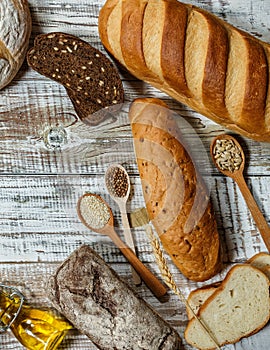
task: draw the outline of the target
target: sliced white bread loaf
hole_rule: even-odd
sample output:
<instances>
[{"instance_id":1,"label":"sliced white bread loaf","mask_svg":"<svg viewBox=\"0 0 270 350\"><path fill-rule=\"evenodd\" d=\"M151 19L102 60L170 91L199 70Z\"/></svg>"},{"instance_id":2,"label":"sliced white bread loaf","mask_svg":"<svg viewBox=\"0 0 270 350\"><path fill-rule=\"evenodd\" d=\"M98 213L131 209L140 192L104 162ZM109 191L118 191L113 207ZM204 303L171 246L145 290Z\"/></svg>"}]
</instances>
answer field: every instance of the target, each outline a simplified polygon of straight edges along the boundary
<instances>
[{"instance_id":1,"label":"sliced white bread loaf","mask_svg":"<svg viewBox=\"0 0 270 350\"><path fill-rule=\"evenodd\" d=\"M221 346L239 341L242 338L255 333L261 329L268 322L270 315L269 280L264 273L249 264L245 264L232 267L219 287L204 303L197 314L211 331L217 343ZM194 318L189 322L185 331L185 338L188 343L197 348L204 350L215 349L216 347L213 341L205 331L197 320Z\"/></svg>"},{"instance_id":2,"label":"sliced white bread loaf","mask_svg":"<svg viewBox=\"0 0 270 350\"><path fill-rule=\"evenodd\" d=\"M193 313L188 306L186 310L189 321L194 317L194 312L196 316L200 308L207 299L216 291L217 287L219 287L221 282L216 283L207 285L192 291L189 295L187 299L188 304L193 309ZM246 262L262 271L270 279L270 254L264 252L260 252L249 259Z\"/></svg>"},{"instance_id":3,"label":"sliced white bread loaf","mask_svg":"<svg viewBox=\"0 0 270 350\"><path fill-rule=\"evenodd\" d=\"M268 267L270 267L270 254L269 254L265 252L260 252L249 259L248 258L247 263L251 264L251 265L260 269L264 269Z\"/></svg>"},{"instance_id":4,"label":"sliced white bread loaf","mask_svg":"<svg viewBox=\"0 0 270 350\"><path fill-rule=\"evenodd\" d=\"M187 299L187 302L190 307L186 307L187 315L189 320L193 318L194 316L194 312L197 316L198 313L200 308L204 303L217 289L220 285L220 282L213 284L202 287L192 291L189 295Z\"/></svg>"}]
</instances>

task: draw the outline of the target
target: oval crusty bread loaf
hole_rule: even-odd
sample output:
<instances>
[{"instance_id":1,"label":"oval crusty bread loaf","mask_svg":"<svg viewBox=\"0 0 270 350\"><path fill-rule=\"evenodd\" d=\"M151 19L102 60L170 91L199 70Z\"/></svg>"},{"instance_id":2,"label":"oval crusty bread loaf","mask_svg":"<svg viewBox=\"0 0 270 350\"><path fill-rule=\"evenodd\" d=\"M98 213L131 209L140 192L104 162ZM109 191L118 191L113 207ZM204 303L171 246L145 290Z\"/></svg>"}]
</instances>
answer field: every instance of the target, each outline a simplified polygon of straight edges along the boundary
<instances>
[{"instance_id":1,"label":"oval crusty bread loaf","mask_svg":"<svg viewBox=\"0 0 270 350\"><path fill-rule=\"evenodd\" d=\"M129 116L131 124L138 167L142 183L144 196L148 215L160 237L163 247L170 255L175 264L187 278L198 281L203 281L215 275L221 269L220 254L220 244L215 217L206 187L196 167L183 142L183 138L171 112L163 102L157 99L136 99L130 107Z\"/></svg>"},{"instance_id":2,"label":"oval crusty bread loaf","mask_svg":"<svg viewBox=\"0 0 270 350\"><path fill-rule=\"evenodd\" d=\"M99 349L108 350L117 349L142 350L178 350L182 349L181 340L177 332L154 311L145 301L138 297L130 287L122 281L113 269L93 250L87 245L82 245L65 260L49 280L48 287L48 294L54 305L75 327L90 338L96 344Z\"/></svg>"},{"instance_id":3,"label":"oval crusty bread loaf","mask_svg":"<svg viewBox=\"0 0 270 350\"><path fill-rule=\"evenodd\" d=\"M221 20L208 12L188 4L184 4L176 0L107 0L99 15L99 29L100 37L106 49L134 76L151 84L200 113L232 130L251 138L261 141L270 141L270 116L269 69L270 45L261 41Z\"/></svg>"},{"instance_id":4,"label":"oval crusty bread loaf","mask_svg":"<svg viewBox=\"0 0 270 350\"><path fill-rule=\"evenodd\" d=\"M19 70L24 60L28 45L32 27L31 22L31 17L27 1L25 0L0 0L0 7L1 18L0 23L0 89L2 89L11 82Z\"/></svg>"},{"instance_id":5,"label":"oval crusty bread loaf","mask_svg":"<svg viewBox=\"0 0 270 350\"><path fill-rule=\"evenodd\" d=\"M199 310L198 316L207 326L211 331L218 344L221 346L227 344L236 342L243 338L255 333L265 326L268 321L270 316L269 280L264 273L248 264L233 266L221 284L216 290L204 303ZM194 318L189 322L185 331L185 338L187 342L196 348L204 350L215 349L216 347L212 340L202 328L196 319Z\"/></svg>"},{"instance_id":6,"label":"oval crusty bread loaf","mask_svg":"<svg viewBox=\"0 0 270 350\"><path fill-rule=\"evenodd\" d=\"M30 49L27 55L28 64L39 73L60 83L65 87L77 113L83 122L90 125L96 125L103 121L110 113L119 110L124 100L124 93L121 79L117 70L110 59L91 45L75 36L64 33L55 32L53 33L39 35L35 38L34 47Z\"/></svg>"}]
</instances>

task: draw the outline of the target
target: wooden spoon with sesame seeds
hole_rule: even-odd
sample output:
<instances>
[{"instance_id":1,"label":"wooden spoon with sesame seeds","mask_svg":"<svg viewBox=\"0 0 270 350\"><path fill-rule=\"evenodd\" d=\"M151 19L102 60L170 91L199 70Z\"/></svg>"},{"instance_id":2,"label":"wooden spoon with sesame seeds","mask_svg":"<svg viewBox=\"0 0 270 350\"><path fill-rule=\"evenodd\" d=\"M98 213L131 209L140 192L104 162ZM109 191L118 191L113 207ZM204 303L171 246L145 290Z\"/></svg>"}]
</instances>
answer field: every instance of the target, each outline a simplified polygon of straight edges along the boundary
<instances>
[{"instance_id":1,"label":"wooden spoon with sesame seeds","mask_svg":"<svg viewBox=\"0 0 270 350\"><path fill-rule=\"evenodd\" d=\"M270 252L270 228L258 206L248 187L244 178L243 173L245 162L245 156L244 152L242 148L236 139L230 135L224 134L218 136L213 139L211 143L210 150L211 156L214 163L218 170L225 175L232 178L238 185L256 224L267 248Z\"/></svg>"},{"instance_id":2,"label":"wooden spoon with sesame seeds","mask_svg":"<svg viewBox=\"0 0 270 350\"><path fill-rule=\"evenodd\" d=\"M129 222L127 214L126 204L130 193L130 181L129 176L125 168L119 164L113 164L108 167L105 176L105 182L107 190L111 197L118 205L121 213L122 225L124 229L124 237L127 244L132 250L136 254L135 246L133 237L131 231ZM135 285L141 284L141 278L133 267L131 267L132 274Z\"/></svg>"},{"instance_id":3,"label":"wooden spoon with sesame seeds","mask_svg":"<svg viewBox=\"0 0 270 350\"><path fill-rule=\"evenodd\" d=\"M87 193L79 198L77 206L77 213L82 223L88 228L95 232L106 235L111 238L114 243L118 247L129 262L134 268L148 287L157 298L159 298L165 295L167 291L166 287L160 282L157 278L138 258L134 253L119 237L114 228L114 220L112 212L110 208L103 198L97 195L89 193Z\"/></svg>"}]
</instances>

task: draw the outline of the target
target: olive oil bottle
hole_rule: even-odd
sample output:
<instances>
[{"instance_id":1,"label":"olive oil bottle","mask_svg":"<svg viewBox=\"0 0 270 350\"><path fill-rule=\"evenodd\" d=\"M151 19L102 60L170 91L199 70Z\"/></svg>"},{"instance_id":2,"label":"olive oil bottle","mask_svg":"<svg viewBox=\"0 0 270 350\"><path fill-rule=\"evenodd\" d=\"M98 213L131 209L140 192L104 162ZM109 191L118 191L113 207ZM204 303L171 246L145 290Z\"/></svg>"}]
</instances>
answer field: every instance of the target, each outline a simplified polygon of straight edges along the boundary
<instances>
[{"instance_id":1,"label":"olive oil bottle","mask_svg":"<svg viewBox=\"0 0 270 350\"><path fill-rule=\"evenodd\" d=\"M25 303L23 295L14 288L0 285L0 333L10 329L19 342L25 347L30 350L55 350L64 338L67 331L73 327L65 320L58 318L49 310L35 308Z\"/></svg>"}]
</instances>

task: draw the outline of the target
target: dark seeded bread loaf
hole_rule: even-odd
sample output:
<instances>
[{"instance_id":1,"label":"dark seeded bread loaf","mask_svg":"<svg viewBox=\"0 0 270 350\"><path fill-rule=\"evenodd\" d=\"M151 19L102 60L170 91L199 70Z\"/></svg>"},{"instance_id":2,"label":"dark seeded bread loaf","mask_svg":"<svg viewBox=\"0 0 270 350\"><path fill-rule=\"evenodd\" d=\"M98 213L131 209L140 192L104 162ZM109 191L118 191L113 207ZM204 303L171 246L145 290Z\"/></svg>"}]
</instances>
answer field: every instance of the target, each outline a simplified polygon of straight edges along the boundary
<instances>
[{"instance_id":1,"label":"dark seeded bread loaf","mask_svg":"<svg viewBox=\"0 0 270 350\"><path fill-rule=\"evenodd\" d=\"M34 43L34 47L30 49L27 55L28 64L39 73L60 83L65 87L70 98L79 117L85 122L91 125L96 125L106 118L108 112L102 109L110 107L109 111L113 111L119 109L124 99L124 95L122 83L118 72L111 61L103 54L98 50L86 42L72 35L57 32L55 33L43 34L36 37Z\"/></svg>"},{"instance_id":2,"label":"dark seeded bread loaf","mask_svg":"<svg viewBox=\"0 0 270 350\"><path fill-rule=\"evenodd\" d=\"M142 183L142 187L148 215L154 226L166 251L171 257L173 262L187 278L197 281L204 281L214 276L221 268L220 243L215 216L211 201L205 184L197 166L191 156L185 141L171 111L161 100L148 98L134 100L130 108L129 117L131 124L138 167Z\"/></svg>"},{"instance_id":3,"label":"dark seeded bread loaf","mask_svg":"<svg viewBox=\"0 0 270 350\"><path fill-rule=\"evenodd\" d=\"M50 279L48 286L48 294L54 305L75 327L90 338L96 344L99 349L108 350L178 350L182 349L180 338L174 329L167 323L147 304L134 293L132 289L121 280L113 269L108 266L102 258L87 245L83 245L77 250L61 265Z\"/></svg>"}]
</instances>

